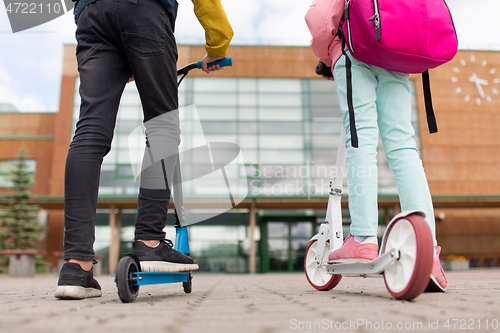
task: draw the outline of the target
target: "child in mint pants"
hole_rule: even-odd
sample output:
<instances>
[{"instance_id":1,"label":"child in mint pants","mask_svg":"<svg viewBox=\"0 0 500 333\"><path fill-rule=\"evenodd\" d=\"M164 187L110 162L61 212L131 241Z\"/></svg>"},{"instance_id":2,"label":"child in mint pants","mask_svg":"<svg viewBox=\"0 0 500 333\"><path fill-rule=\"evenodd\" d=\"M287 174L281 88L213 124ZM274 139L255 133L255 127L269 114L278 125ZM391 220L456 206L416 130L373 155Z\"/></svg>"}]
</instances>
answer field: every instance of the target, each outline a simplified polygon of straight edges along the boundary
<instances>
[{"instance_id":1,"label":"child in mint pants","mask_svg":"<svg viewBox=\"0 0 500 333\"><path fill-rule=\"evenodd\" d=\"M347 100L345 56L340 57L336 63L333 72L337 87L340 108L343 116L343 122L346 132L347 162L349 194L349 205L352 222L350 229L353 235L377 236L378 212L377 204L378 184L377 162L376 158L379 134L380 133L385 153L390 166L395 175L402 211L417 210L424 212L436 245L434 215L431 197L427 181L414 137L414 129L411 123L411 96L409 74L391 71L361 62L352 57L347 50L352 63L352 80L355 85L353 89L353 105L355 109L355 123L358 135L359 148L352 148L351 141Z\"/></svg>"},{"instance_id":2,"label":"child in mint pants","mask_svg":"<svg viewBox=\"0 0 500 333\"><path fill-rule=\"evenodd\" d=\"M390 166L395 175L402 211L416 210L423 211L432 233L435 251L430 285L431 289L443 290L448 285L439 261L440 248L436 243L434 214L430 191L414 137L414 130L411 123L411 94L408 74L391 71L356 60L348 51L343 55L341 42L337 35L338 27L344 11L344 0L314 0L305 18L312 36L311 49L326 66L332 67L333 78L323 77L336 80L339 103L343 118L343 124L346 132L347 162L347 175L349 190L349 208L351 219L350 234L345 240L342 247L330 253L329 260L354 262L372 260L377 257L378 249L377 235L378 217L377 197L378 193L377 151L379 132L382 139L385 153ZM347 102L346 57L351 60L352 83L353 87L352 96L359 147L355 149L351 144L350 122Z\"/></svg>"}]
</instances>

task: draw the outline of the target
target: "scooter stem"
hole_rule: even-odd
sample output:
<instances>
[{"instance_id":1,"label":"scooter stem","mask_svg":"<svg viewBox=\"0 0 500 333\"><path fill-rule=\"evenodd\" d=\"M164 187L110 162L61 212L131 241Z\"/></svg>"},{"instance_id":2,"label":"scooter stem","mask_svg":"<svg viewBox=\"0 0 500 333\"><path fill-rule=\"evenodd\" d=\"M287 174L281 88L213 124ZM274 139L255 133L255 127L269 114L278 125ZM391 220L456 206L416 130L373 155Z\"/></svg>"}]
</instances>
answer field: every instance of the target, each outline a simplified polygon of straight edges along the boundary
<instances>
[{"instance_id":1,"label":"scooter stem","mask_svg":"<svg viewBox=\"0 0 500 333\"><path fill-rule=\"evenodd\" d=\"M330 189L329 198L326 216L326 220L329 224L330 252L340 248L343 242L342 212L341 203L342 192L345 167L346 152L345 139L345 131L343 126L342 126L337 155L336 164L335 176L330 185Z\"/></svg>"}]
</instances>

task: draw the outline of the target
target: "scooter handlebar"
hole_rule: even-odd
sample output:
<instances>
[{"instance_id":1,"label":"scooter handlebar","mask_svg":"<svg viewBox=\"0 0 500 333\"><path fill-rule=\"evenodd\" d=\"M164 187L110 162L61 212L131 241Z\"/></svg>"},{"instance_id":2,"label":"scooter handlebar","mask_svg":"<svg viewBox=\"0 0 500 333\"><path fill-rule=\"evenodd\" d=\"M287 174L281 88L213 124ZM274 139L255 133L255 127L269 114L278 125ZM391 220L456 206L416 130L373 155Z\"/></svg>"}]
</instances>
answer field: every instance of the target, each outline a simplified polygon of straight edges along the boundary
<instances>
[{"instance_id":1,"label":"scooter handlebar","mask_svg":"<svg viewBox=\"0 0 500 333\"><path fill-rule=\"evenodd\" d=\"M214 65L219 65L222 67L232 66L232 58L230 57L225 57L225 58L214 61L207 64L207 67L210 67ZM198 61L197 63L198 69L201 69L201 61Z\"/></svg>"},{"instance_id":2,"label":"scooter handlebar","mask_svg":"<svg viewBox=\"0 0 500 333\"><path fill-rule=\"evenodd\" d=\"M317 75L324 75L328 77L333 77L332 70L331 72L331 67L326 66L324 63L320 62L318 62L318 63L316 66L315 71Z\"/></svg>"}]
</instances>

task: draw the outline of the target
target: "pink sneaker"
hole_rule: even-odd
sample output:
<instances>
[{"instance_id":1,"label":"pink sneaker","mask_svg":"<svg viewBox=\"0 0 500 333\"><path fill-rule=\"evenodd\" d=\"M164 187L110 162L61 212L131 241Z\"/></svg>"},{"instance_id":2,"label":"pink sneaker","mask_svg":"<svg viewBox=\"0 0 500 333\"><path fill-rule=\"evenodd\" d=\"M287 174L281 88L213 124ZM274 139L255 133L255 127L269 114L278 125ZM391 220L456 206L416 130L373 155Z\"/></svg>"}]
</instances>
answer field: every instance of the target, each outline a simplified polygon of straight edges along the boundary
<instances>
[{"instance_id":1,"label":"pink sneaker","mask_svg":"<svg viewBox=\"0 0 500 333\"><path fill-rule=\"evenodd\" d=\"M444 290L447 286L447 280L445 276L444 271L441 266L439 258L439 255L441 251L441 247L435 245L435 254L433 260L433 266L431 272L430 280L425 292L444 292Z\"/></svg>"},{"instance_id":2,"label":"pink sneaker","mask_svg":"<svg viewBox=\"0 0 500 333\"><path fill-rule=\"evenodd\" d=\"M329 262L365 262L373 260L377 258L378 254L378 246L377 242L376 237L370 237L366 238L363 242L357 243L354 239L353 235L349 235L344 241L340 248L332 252L329 256Z\"/></svg>"}]
</instances>

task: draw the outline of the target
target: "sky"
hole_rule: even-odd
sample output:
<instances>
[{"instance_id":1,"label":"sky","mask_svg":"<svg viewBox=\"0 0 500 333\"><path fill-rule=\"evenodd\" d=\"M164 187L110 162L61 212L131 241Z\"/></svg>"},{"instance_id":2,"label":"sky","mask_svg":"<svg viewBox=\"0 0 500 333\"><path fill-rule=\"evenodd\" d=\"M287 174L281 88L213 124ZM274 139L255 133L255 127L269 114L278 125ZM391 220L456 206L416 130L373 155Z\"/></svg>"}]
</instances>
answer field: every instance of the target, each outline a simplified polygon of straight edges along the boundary
<instances>
[{"instance_id":1,"label":"sky","mask_svg":"<svg viewBox=\"0 0 500 333\"><path fill-rule=\"evenodd\" d=\"M32 112L56 112L59 104L63 51L64 44L76 44L75 35L76 26L74 22L72 11L50 22L23 32L12 33L5 8L0 9L0 104L9 103L21 111ZM262 45L307 46L311 37L304 20L304 16L310 4L311 0L221 0L235 34L231 45ZM448 5L452 13L459 41L459 50L500 50L500 21L497 16L500 11L500 0L447 0ZM179 9L175 33L178 44L204 44L204 32L193 12L192 2L188 0L179 0Z\"/></svg>"}]
</instances>

